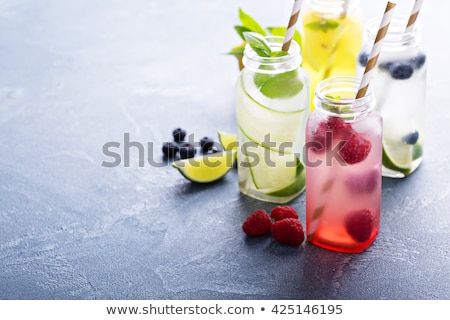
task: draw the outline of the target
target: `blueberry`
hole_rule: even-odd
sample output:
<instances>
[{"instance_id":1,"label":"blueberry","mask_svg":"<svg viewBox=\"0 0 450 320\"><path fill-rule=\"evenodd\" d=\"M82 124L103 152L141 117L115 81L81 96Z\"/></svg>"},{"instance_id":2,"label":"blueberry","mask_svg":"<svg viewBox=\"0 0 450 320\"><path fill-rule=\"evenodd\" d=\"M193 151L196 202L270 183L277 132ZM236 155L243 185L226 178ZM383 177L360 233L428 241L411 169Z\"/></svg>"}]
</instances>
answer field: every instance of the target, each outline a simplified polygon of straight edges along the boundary
<instances>
[{"instance_id":1,"label":"blueberry","mask_svg":"<svg viewBox=\"0 0 450 320\"><path fill-rule=\"evenodd\" d=\"M407 144L413 145L417 143L419 136L419 132L416 130L413 131L406 135L402 138L402 141Z\"/></svg>"},{"instance_id":2,"label":"blueberry","mask_svg":"<svg viewBox=\"0 0 450 320\"><path fill-rule=\"evenodd\" d=\"M183 142L179 147L180 160L181 159L191 158L195 156L196 152L195 146L187 142Z\"/></svg>"},{"instance_id":3,"label":"blueberry","mask_svg":"<svg viewBox=\"0 0 450 320\"><path fill-rule=\"evenodd\" d=\"M200 141L200 145L203 153L207 153L214 145L215 143L213 139L205 136Z\"/></svg>"},{"instance_id":4,"label":"blueberry","mask_svg":"<svg viewBox=\"0 0 450 320\"><path fill-rule=\"evenodd\" d=\"M411 64L406 62L394 62L390 65L389 69L390 75L391 73L392 78L396 79L403 80L410 78L413 72L413 68Z\"/></svg>"},{"instance_id":5,"label":"blueberry","mask_svg":"<svg viewBox=\"0 0 450 320\"><path fill-rule=\"evenodd\" d=\"M186 135L186 131L184 129L180 128L175 128L172 133L174 141L177 142L185 141L184 140Z\"/></svg>"},{"instance_id":6,"label":"blueberry","mask_svg":"<svg viewBox=\"0 0 450 320\"><path fill-rule=\"evenodd\" d=\"M368 61L369 54L364 52L361 52L358 57L358 61L361 66L366 66Z\"/></svg>"},{"instance_id":7,"label":"blueberry","mask_svg":"<svg viewBox=\"0 0 450 320\"><path fill-rule=\"evenodd\" d=\"M165 142L162 147L162 151L165 157L175 157L176 154L179 150L178 144L171 142Z\"/></svg>"},{"instance_id":8,"label":"blueberry","mask_svg":"<svg viewBox=\"0 0 450 320\"><path fill-rule=\"evenodd\" d=\"M415 69L419 69L424 65L426 60L426 56L423 54L419 54L419 55L414 58L413 58L410 60Z\"/></svg>"}]
</instances>

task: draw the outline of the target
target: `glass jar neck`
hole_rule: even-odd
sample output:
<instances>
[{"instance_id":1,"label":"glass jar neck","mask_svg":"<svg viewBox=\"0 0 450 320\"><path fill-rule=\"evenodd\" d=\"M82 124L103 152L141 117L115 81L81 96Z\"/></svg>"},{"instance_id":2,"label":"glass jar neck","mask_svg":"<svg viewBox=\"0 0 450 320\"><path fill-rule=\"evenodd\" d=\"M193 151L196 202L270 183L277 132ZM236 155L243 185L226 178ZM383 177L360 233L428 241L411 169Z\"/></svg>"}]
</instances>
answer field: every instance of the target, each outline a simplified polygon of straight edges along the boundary
<instances>
[{"instance_id":1,"label":"glass jar neck","mask_svg":"<svg viewBox=\"0 0 450 320\"><path fill-rule=\"evenodd\" d=\"M413 47L418 45L420 41L420 33L416 23L411 31L406 32L407 20L400 18L393 18L390 23L387 33L383 41L383 50L395 50L401 48ZM381 20L378 18L374 18L368 21L366 29L366 39L367 43L374 43L379 27Z\"/></svg>"},{"instance_id":2,"label":"glass jar neck","mask_svg":"<svg viewBox=\"0 0 450 320\"><path fill-rule=\"evenodd\" d=\"M307 4L311 10L322 13L328 15L338 17L347 15L347 13L355 9L359 4L359 0L307 0Z\"/></svg>"},{"instance_id":3,"label":"glass jar neck","mask_svg":"<svg viewBox=\"0 0 450 320\"><path fill-rule=\"evenodd\" d=\"M243 62L245 69L255 72L261 73L274 74L287 72L296 69L300 66L302 59L299 46L295 41L292 40L287 55L276 57L261 57L247 44L244 51ZM272 52L281 51L284 39L283 37L270 36L265 38L269 44Z\"/></svg>"},{"instance_id":4,"label":"glass jar neck","mask_svg":"<svg viewBox=\"0 0 450 320\"><path fill-rule=\"evenodd\" d=\"M370 85L365 96L361 98L355 99L361 81L358 77L340 76L325 79L317 85L314 98L314 105L316 110L325 116L339 117L350 121L365 117L375 108L375 98Z\"/></svg>"}]
</instances>

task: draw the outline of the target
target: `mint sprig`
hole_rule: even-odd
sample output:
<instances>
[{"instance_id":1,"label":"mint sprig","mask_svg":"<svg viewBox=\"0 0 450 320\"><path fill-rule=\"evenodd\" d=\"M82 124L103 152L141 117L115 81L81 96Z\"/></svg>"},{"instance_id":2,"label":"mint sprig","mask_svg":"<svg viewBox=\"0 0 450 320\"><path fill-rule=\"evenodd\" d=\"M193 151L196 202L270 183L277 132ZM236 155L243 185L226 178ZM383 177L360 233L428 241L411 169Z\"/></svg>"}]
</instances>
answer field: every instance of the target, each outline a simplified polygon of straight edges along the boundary
<instances>
[{"instance_id":1,"label":"mint sprig","mask_svg":"<svg viewBox=\"0 0 450 320\"><path fill-rule=\"evenodd\" d=\"M264 29L255 19L245 12L239 7L239 18L241 25L234 26L235 30L242 40L246 41L244 33L248 32L252 32L257 33L263 36L271 35L284 37L286 33L286 27L268 27ZM244 47L245 43L241 45L235 47L227 53L238 57L243 57ZM297 30L294 31L293 39L300 47L302 42L302 38L300 32ZM279 54L284 56L284 53Z\"/></svg>"},{"instance_id":2,"label":"mint sprig","mask_svg":"<svg viewBox=\"0 0 450 320\"><path fill-rule=\"evenodd\" d=\"M265 38L261 35L255 32L244 32L243 34L244 38L248 43L252 49L256 52L258 56L265 57L271 57L272 51L269 44Z\"/></svg>"},{"instance_id":3,"label":"mint sprig","mask_svg":"<svg viewBox=\"0 0 450 320\"><path fill-rule=\"evenodd\" d=\"M258 56L263 57L279 57L287 55L287 52L283 51L272 51L270 45L265 38L265 37L257 33L253 32L244 32L243 35L245 39L253 50L257 53Z\"/></svg>"},{"instance_id":4,"label":"mint sprig","mask_svg":"<svg viewBox=\"0 0 450 320\"><path fill-rule=\"evenodd\" d=\"M266 32L256 20L246 13L240 8L239 9L239 18L242 24L241 28L243 28L248 29L245 31L255 32L265 36L268 34ZM235 27L235 28L243 39L244 39L244 37L240 31Z\"/></svg>"}]
</instances>

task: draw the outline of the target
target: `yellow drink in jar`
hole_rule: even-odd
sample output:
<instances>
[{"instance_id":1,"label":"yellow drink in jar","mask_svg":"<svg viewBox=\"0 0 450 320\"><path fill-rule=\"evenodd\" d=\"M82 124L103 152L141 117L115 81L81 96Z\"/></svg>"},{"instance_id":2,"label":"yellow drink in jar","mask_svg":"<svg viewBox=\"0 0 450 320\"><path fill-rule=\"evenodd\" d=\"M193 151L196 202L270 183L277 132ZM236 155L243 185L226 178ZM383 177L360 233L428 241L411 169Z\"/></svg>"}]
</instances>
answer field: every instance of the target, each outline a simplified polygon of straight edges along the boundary
<instances>
[{"instance_id":1,"label":"yellow drink in jar","mask_svg":"<svg viewBox=\"0 0 450 320\"><path fill-rule=\"evenodd\" d=\"M313 110L312 100L317 84L324 79L335 76L356 76L356 70L357 58L362 45L363 19L361 10L356 6L358 1L350 1L338 0L330 1L310 0L308 5L303 12L302 21L302 52L303 62L302 66L309 74L311 83L310 88L310 109Z\"/></svg>"}]
</instances>

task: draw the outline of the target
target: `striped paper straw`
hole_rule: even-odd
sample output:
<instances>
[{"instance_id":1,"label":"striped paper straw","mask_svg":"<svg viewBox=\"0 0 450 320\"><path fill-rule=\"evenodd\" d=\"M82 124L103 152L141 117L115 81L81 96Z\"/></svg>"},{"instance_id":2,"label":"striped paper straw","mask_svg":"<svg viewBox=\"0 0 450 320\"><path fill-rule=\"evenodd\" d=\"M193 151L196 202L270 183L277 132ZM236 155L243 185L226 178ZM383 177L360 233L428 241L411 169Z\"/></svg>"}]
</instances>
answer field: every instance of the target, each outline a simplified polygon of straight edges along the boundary
<instances>
[{"instance_id":1,"label":"striped paper straw","mask_svg":"<svg viewBox=\"0 0 450 320\"><path fill-rule=\"evenodd\" d=\"M386 35L394 10L393 10L396 4L388 1L387 5L376 36L372 50L368 58L368 60L362 79L359 89L356 96L356 99L364 97L367 91L371 77L380 53L383 41Z\"/></svg>"},{"instance_id":2,"label":"striped paper straw","mask_svg":"<svg viewBox=\"0 0 450 320\"><path fill-rule=\"evenodd\" d=\"M302 4L302 0L295 0L290 18L286 32L285 37L283 42L282 51L288 51L295 31L297 21L299 16L300 10Z\"/></svg>"},{"instance_id":3,"label":"striped paper straw","mask_svg":"<svg viewBox=\"0 0 450 320\"><path fill-rule=\"evenodd\" d=\"M405 32L411 32L413 28L420 10L423 0L416 0L410 16L407 24Z\"/></svg>"}]
</instances>

